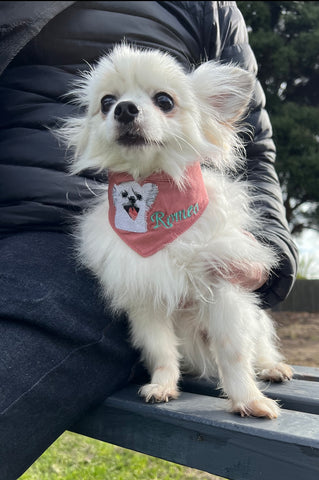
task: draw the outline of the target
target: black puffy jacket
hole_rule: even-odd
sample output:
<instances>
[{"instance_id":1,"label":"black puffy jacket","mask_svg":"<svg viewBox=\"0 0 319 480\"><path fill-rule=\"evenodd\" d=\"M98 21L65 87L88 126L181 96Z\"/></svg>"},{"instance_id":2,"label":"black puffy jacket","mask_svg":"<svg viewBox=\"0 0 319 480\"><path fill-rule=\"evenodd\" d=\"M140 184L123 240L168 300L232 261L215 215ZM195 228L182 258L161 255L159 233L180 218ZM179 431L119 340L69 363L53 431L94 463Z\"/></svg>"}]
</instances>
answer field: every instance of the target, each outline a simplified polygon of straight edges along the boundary
<instances>
[{"instance_id":1,"label":"black puffy jacket","mask_svg":"<svg viewBox=\"0 0 319 480\"><path fill-rule=\"evenodd\" d=\"M235 2L132 1L128 2L97 1L83 2L10 2L0 2L1 23L0 80L1 127L0 136L0 232L9 233L24 230L66 230L72 212L78 212L87 202L99 179L67 175L65 153L47 128L54 125L57 118L72 116L75 107L69 104L63 95L68 91L77 72L88 69L86 62L93 63L116 43L124 39L137 45L162 49L172 54L187 68L208 58L225 62L232 61L253 72L257 72L256 60L249 45L245 23ZM269 242L275 245L282 258L281 266L260 292L266 306L272 306L285 298L290 290L295 277L297 252L290 235L285 217L280 188L274 167L275 153L270 122L265 109L265 97L258 80L249 120L254 129L254 140L247 145L247 175L261 196L263 214L267 220L265 235Z\"/></svg>"}]
</instances>

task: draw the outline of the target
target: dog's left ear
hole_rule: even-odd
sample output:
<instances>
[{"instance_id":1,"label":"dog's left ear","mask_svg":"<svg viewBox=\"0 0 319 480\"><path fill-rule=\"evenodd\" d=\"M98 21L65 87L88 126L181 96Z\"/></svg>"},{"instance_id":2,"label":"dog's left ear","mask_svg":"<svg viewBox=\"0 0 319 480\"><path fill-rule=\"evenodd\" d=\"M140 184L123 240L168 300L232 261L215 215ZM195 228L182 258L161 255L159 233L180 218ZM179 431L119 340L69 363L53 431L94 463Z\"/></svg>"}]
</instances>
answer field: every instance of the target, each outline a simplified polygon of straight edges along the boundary
<instances>
[{"instance_id":1,"label":"dog's left ear","mask_svg":"<svg viewBox=\"0 0 319 480\"><path fill-rule=\"evenodd\" d=\"M154 202L157 196L158 192L158 188L156 184L148 183L147 183L143 185L142 189L143 193L145 196L145 202L147 207L150 207Z\"/></svg>"},{"instance_id":2,"label":"dog's left ear","mask_svg":"<svg viewBox=\"0 0 319 480\"><path fill-rule=\"evenodd\" d=\"M201 64L191 75L191 78L196 95L200 102L203 110L209 106L219 121L231 124L237 121L246 111L251 98L255 82L255 77L250 73L238 67L231 65L222 65L212 61Z\"/></svg>"}]
</instances>

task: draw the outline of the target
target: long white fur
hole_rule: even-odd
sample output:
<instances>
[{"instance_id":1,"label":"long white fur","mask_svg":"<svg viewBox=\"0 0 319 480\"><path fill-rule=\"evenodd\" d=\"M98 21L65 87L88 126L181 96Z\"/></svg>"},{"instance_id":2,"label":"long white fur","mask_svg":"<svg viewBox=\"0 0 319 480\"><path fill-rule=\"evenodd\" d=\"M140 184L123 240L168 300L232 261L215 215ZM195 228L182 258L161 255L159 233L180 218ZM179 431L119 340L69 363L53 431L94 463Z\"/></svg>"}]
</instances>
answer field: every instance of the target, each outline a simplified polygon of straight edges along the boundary
<instances>
[{"instance_id":1,"label":"long white fur","mask_svg":"<svg viewBox=\"0 0 319 480\"><path fill-rule=\"evenodd\" d=\"M278 261L273 251L247 235L246 231L256 231L260 226L257 213L250 208L250 191L245 183L230 178L226 173L241 165L242 145L236 132L236 124L244 115L252 94L254 77L236 66L207 62L187 75L172 57L159 51L139 50L123 45L104 58L81 79L73 93L86 113L81 117L67 120L59 134L74 151L71 169L74 174L86 169L124 171L130 173L136 180L161 170L171 175L178 185L182 185L185 168L197 160L212 167L202 169L210 204L195 224L172 243L152 256L145 258L138 255L119 238L108 223L107 192L103 193L80 219L77 231L79 259L99 277L103 293L115 311L127 311L130 320L132 343L141 350L152 380L140 390L146 400L165 401L178 396L178 382L181 370L208 377L218 374L223 389L230 399L230 409L243 415L274 417L278 415L278 405L263 395L256 384L255 373L262 372L262 379L271 378L270 371L275 372L279 380L291 377L290 368L281 363L282 357L276 348L276 337L272 321L259 307L257 295L227 281L233 266L249 269L257 261L269 272ZM117 101L131 100L140 108L137 124L138 132L149 142L143 147L129 147L118 144L118 126L113 114L115 105L106 116L100 112L100 99L107 94L115 95ZM157 92L168 92L175 100L175 108L169 115L156 108L152 99Z\"/></svg>"}]
</instances>

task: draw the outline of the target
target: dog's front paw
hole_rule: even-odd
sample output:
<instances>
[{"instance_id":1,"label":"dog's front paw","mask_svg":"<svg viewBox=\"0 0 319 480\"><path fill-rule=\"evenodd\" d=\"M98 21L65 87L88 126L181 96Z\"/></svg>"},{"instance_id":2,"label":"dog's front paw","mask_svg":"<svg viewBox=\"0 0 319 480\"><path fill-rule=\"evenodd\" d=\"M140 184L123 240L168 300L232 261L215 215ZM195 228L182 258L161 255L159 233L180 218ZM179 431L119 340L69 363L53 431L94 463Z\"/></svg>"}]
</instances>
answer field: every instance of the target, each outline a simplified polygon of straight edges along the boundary
<instances>
[{"instance_id":1,"label":"dog's front paw","mask_svg":"<svg viewBox=\"0 0 319 480\"><path fill-rule=\"evenodd\" d=\"M179 393L176 387L166 385L156 384L147 384L140 388L139 393L140 396L144 397L145 401L154 403L155 402L168 402L169 400L178 398Z\"/></svg>"},{"instance_id":2,"label":"dog's front paw","mask_svg":"<svg viewBox=\"0 0 319 480\"><path fill-rule=\"evenodd\" d=\"M288 365L283 363L279 363L274 366L274 367L267 369L262 370L257 377L261 380L275 382L283 382L287 380L291 380L292 376L293 376L293 372L292 368Z\"/></svg>"},{"instance_id":3,"label":"dog's front paw","mask_svg":"<svg viewBox=\"0 0 319 480\"><path fill-rule=\"evenodd\" d=\"M280 412L280 408L275 400L270 399L266 397L262 396L262 397L251 401L247 403L238 403L232 406L231 411L235 413L239 413L242 417L249 416L260 417L272 419L277 418Z\"/></svg>"}]
</instances>

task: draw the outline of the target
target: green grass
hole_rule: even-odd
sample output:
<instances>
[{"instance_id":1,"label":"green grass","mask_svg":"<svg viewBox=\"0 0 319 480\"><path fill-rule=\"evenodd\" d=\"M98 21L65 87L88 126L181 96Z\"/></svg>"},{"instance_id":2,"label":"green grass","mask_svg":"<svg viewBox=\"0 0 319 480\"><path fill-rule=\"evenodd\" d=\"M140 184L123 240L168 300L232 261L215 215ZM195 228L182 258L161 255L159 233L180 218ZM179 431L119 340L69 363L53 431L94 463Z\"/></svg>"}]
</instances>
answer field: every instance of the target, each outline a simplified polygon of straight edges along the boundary
<instances>
[{"instance_id":1,"label":"green grass","mask_svg":"<svg viewBox=\"0 0 319 480\"><path fill-rule=\"evenodd\" d=\"M25 474L21 476L19 480L73 480L77 479L92 480L207 480L219 479L218 477L152 457L127 450L102 442L68 432L66 432L33 464Z\"/></svg>"}]
</instances>

